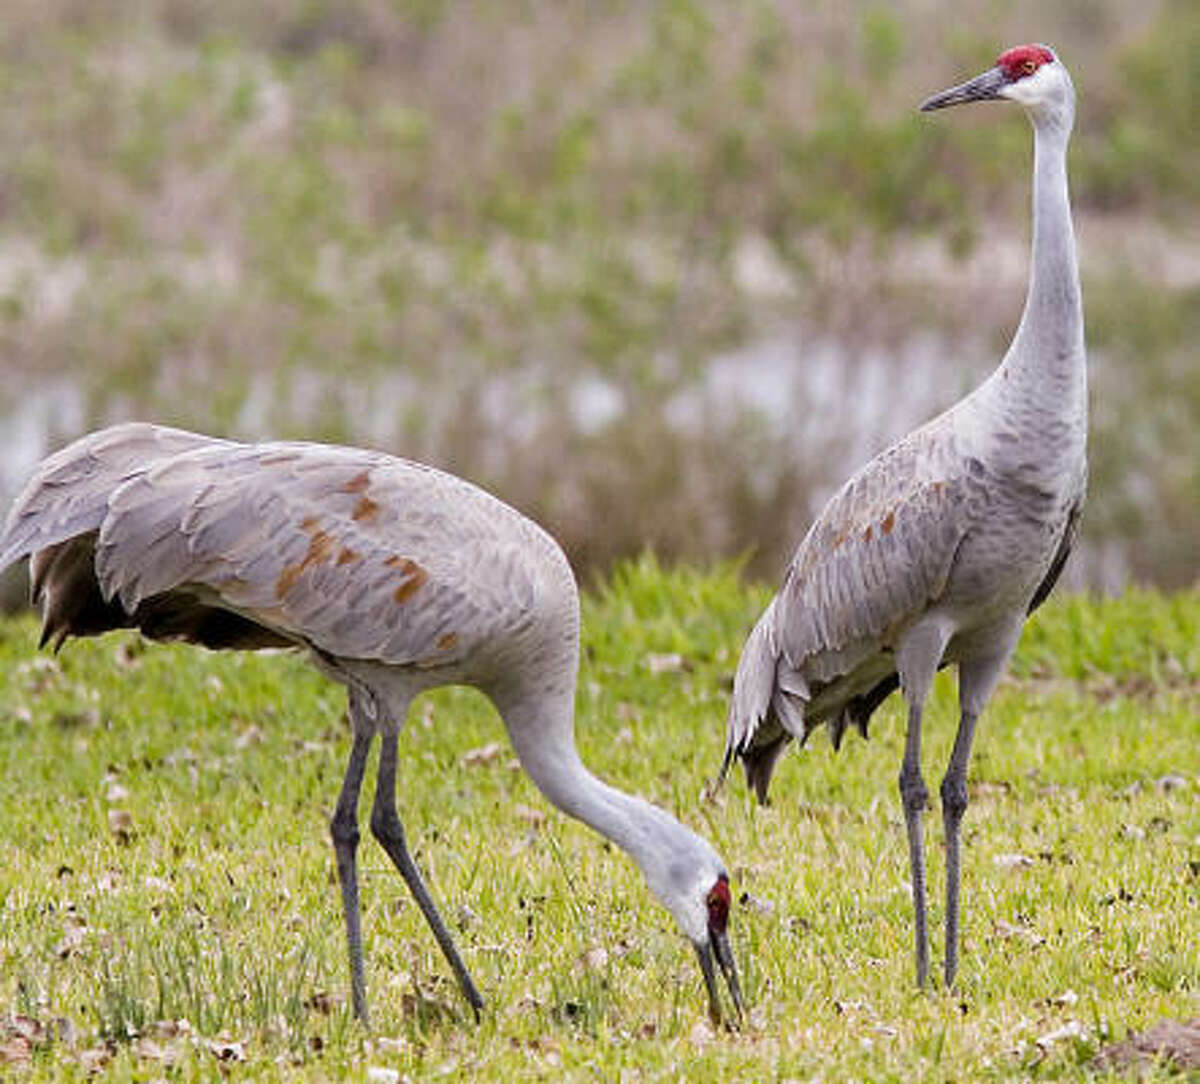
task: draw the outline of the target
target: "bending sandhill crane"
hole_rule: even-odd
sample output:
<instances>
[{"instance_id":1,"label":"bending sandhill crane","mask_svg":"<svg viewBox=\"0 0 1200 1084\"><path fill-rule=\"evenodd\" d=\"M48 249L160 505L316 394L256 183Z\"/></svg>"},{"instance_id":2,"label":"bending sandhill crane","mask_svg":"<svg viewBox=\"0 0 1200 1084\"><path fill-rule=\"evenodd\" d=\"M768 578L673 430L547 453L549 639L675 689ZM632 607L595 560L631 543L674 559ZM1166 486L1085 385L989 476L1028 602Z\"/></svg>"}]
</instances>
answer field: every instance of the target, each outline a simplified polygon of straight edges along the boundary
<instances>
[{"instance_id":1,"label":"bending sandhill crane","mask_svg":"<svg viewBox=\"0 0 1200 1084\"><path fill-rule=\"evenodd\" d=\"M1087 399L1082 307L1068 194L1066 152L1074 115L1074 94L1068 71L1049 48L1029 44L1003 52L992 69L921 104L925 112L973 100L1009 99L1025 106L1035 133L1032 270L1024 312L1010 347L994 373L972 394L869 462L829 501L799 546L780 589L751 633L739 662L729 716L724 773L734 755L743 761L748 782L764 802L776 759L792 737L802 742L819 723L829 723L835 750L850 723L865 736L871 712L899 685L908 704L907 735L899 783L908 836L914 907L917 982L924 987L928 972L922 815L928 799L920 768L922 708L937 668L957 664L961 719L941 791L947 854L945 984L953 985L958 959L960 824L967 804L966 773L977 720L1008 663L1026 617L1050 593L1071 547L1085 494Z\"/></svg>"},{"instance_id":2,"label":"bending sandhill crane","mask_svg":"<svg viewBox=\"0 0 1200 1084\"><path fill-rule=\"evenodd\" d=\"M414 696L431 687L454 683L478 686L497 706L521 763L548 800L626 850L697 950L714 1022L722 1017L714 966L720 966L738 1015L742 1000L727 932L730 892L726 868L710 845L663 810L601 782L582 763L574 743L573 710L579 655L579 597L568 561L548 533L495 498L460 478L380 453L303 443L242 444L145 424L125 424L84 437L43 461L10 512L0 543L0 569L30 553L33 598L44 607L43 643L133 626L152 639L181 639L213 648L301 647L321 672L346 686L354 742L331 824L349 953L353 1010L365 1024L368 1018L357 884L357 804L370 744L377 733L382 743L370 827L410 888L476 1015L483 1002L409 852L395 805L397 738Z\"/></svg>"}]
</instances>

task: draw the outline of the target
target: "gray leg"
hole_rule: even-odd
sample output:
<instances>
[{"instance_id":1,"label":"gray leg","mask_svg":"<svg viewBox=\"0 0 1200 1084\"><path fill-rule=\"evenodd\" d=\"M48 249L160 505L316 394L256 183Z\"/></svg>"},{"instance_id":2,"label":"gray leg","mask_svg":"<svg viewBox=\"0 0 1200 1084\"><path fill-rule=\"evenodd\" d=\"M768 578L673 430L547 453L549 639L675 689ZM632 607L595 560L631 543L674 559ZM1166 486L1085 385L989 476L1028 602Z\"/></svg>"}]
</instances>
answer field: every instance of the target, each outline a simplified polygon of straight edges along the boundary
<instances>
[{"instance_id":1,"label":"gray leg","mask_svg":"<svg viewBox=\"0 0 1200 1084\"><path fill-rule=\"evenodd\" d=\"M356 722L352 749L346 773L330 828L334 844L338 876L341 887L349 957L353 1013L365 1026L368 1020L356 862L356 852L359 840L357 821L357 804L372 736L370 729L362 729Z\"/></svg>"},{"instance_id":2,"label":"gray leg","mask_svg":"<svg viewBox=\"0 0 1200 1084\"><path fill-rule=\"evenodd\" d=\"M947 989L953 984L957 971L960 922L960 873L961 823L968 803L967 773L977 720L1004 672L1020 635L1023 614L1019 614L1007 625L998 626L986 633L983 650L963 659L959 665L960 722L953 750L941 788L947 854L946 883L946 946L944 976Z\"/></svg>"},{"instance_id":3,"label":"gray leg","mask_svg":"<svg viewBox=\"0 0 1200 1084\"><path fill-rule=\"evenodd\" d=\"M953 986L957 969L960 891L960 830L962 818L968 803L966 776L977 717L969 712L963 712L950 761L941 785L941 795L947 854L946 881L946 917L944 975L946 988Z\"/></svg>"},{"instance_id":4,"label":"gray leg","mask_svg":"<svg viewBox=\"0 0 1200 1084\"><path fill-rule=\"evenodd\" d=\"M444 955L454 972L462 991L478 1018L483 1006L483 1001L438 911L408 850L404 831L395 807L395 781L397 746L397 732L392 724L384 724L376 790L371 819L371 829L400 872L424 915Z\"/></svg>"},{"instance_id":5,"label":"gray leg","mask_svg":"<svg viewBox=\"0 0 1200 1084\"><path fill-rule=\"evenodd\" d=\"M923 843L922 815L928 803L928 792L921 774L920 763L921 733L923 706L952 629L934 617L908 631L897 652L897 666L903 690L909 709L905 748L899 782L908 838L914 910L914 928L917 984L923 989L927 984L929 964L926 901L926 872Z\"/></svg>"},{"instance_id":6,"label":"gray leg","mask_svg":"<svg viewBox=\"0 0 1200 1084\"><path fill-rule=\"evenodd\" d=\"M920 771L921 703L910 704L904 757L899 778L899 787L905 818L909 849L914 915L916 969L917 985L923 988L927 983L929 960L926 907L926 875L923 843L922 816L928 802L928 792Z\"/></svg>"}]
</instances>

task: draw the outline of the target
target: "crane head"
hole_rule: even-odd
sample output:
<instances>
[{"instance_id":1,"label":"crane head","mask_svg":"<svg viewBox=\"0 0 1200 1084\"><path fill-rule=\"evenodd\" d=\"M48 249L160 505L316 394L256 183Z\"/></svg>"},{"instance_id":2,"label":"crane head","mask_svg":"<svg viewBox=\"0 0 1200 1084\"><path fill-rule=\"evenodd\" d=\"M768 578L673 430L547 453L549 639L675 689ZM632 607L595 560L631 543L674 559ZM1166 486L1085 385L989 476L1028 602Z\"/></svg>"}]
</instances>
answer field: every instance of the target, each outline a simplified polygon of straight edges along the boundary
<instances>
[{"instance_id":1,"label":"crane head","mask_svg":"<svg viewBox=\"0 0 1200 1084\"><path fill-rule=\"evenodd\" d=\"M709 1015L715 1027L724 1020L717 972L723 976L734 1010L730 1023L740 1022L744 1009L738 975L730 943L728 928L732 900L728 875L723 864L709 845L682 825L672 821L673 831L656 838L655 843L663 846L643 868L651 889L673 916L694 947L702 972L709 1005Z\"/></svg>"},{"instance_id":2,"label":"crane head","mask_svg":"<svg viewBox=\"0 0 1200 1084\"><path fill-rule=\"evenodd\" d=\"M702 971L709 1000L710 1017L715 1025L719 1025L722 1018L716 971L718 966L728 986L730 996L739 1022L743 1013L743 1004L737 972L729 941L727 928L731 899L728 876L722 871L705 895L707 935L693 941Z\"/></svg>"},{"instance_id":3,"label":"crane head","mask_svg":"<svg viewBox=\"0 0 1200 1084\"><path fill-rule=\"evenodd\" d=\"M1064 88L1069 91L1070 83L1064 67L1050 48L1040 44L1028 44L1009 49L1000 55L992 68L963 83L931 96L920 105L920 111L931 111L958 104L975 101L1009 99L1031 108L1062 100Z\"/></svg>"}]
</instances>

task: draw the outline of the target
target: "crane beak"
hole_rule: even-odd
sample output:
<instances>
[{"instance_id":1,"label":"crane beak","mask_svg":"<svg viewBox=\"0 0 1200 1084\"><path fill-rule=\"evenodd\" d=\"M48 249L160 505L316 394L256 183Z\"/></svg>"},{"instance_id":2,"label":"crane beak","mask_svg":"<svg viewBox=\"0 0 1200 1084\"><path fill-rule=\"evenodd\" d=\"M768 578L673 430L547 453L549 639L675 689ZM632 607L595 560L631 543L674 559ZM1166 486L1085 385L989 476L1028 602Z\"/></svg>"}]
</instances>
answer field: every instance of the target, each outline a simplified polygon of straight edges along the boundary
<instances>
[{"instance_id":1,"label":"crane beak","mask_svg":"<svg viewBox=\"0 0 1200 1084\"><path fill-rule=\"evenodd\" d=\"M961 84L931 96L921 103L918 110L926 112L968 102L999 99L1004 96L999 92L1009 83L1001 67L995 67Z\"/></svg>"},{"instance_id":2,"label":"crane beak","mask_svg":"<svg viewBox=\"0 0 1200 1084\"><path fill-rule=\"evenodd\" d=\"M728 987L736 1018L729 1021L731 1026L740 1025L744 1014L743 1000L735 964L727 933L712 931L708 942L695 943L695 947L703 975L708 996L710 1017L715 1027L719 1027L723 1019L715 967L719 966Z\"/></svg>"}]
</instances>

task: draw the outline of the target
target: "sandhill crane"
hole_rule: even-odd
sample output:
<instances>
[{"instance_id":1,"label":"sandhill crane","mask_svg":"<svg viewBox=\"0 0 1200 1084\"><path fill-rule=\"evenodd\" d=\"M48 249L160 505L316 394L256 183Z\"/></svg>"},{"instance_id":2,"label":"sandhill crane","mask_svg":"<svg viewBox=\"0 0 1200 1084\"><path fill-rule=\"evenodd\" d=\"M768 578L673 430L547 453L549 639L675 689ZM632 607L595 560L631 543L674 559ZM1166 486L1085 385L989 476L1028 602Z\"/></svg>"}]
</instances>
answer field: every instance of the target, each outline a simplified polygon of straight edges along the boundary
<instances>
[{"instance_id":1,"label":"sandhill crane","mask_svg":"<svg viewBox=\"0 0 1200 1084\"><path fill-rule=\"evenodd\" d=\"M601 782L584 767L574 743L573 710L579 655L579 600L571 568L549 534L491 495L455 476L380 453L306 443L243 444L136 422L87 435L43 461L11 510L0 543L0 569L31 553L32 594L44 613L42 644L129 626L154 639L182 639L213 648L300 647L323 674L347 686L353 748L331 824L348 943L353 1011L366 1024L368 1016L357 884L357 805L369 748L377 733L382 742L370 828L404 878L477 1016L483 1001L410 855L395 805L397 738L414 696L431 687L455 683L477 686L498 708L522 765L550 801L625 849L697 950L714 1022L722 1018L715 967L721 969L738 1016L743 1005L727 933L730 893L726 868L710 845L663 810Z\"/></svg>"},{"instance_id":2,"label":"sandhill crane","mask_svg":"<svg viewBox=\"0 0 1200 1084\"><path fill-rule=\"evenodd\" d=\"M899 783L910 850L917 982L924 987L928 972L922 815L928 799L920 769L921 711L937 668L957 664L961 719L941 791L947 855L945 983L952 986L957 968L961 820L967 804L966 772L977 719L1007 665L1026 617L1051 591L1072 545L1086 489L1086 367L1080 290L1068 196L1066 152L1074 115L1074 93L1068 71L1049 48L1028 44L1003 53L991 69L922 103L924 112L976 100L1009 99L1024 105L1035 131L1032 270L1024 312L1009 349L992 375L973 393L869 462L829 501L797 549L779 592L756 623L740 658L729 715L724 774L734 756L742 758L748 781L763 802L778 755L793 737L801 741L822 721L829 724L835 750L850 723L865 736L871 712L899 685L908 704L907 735Z\"/></svg>"}]
</instances>

